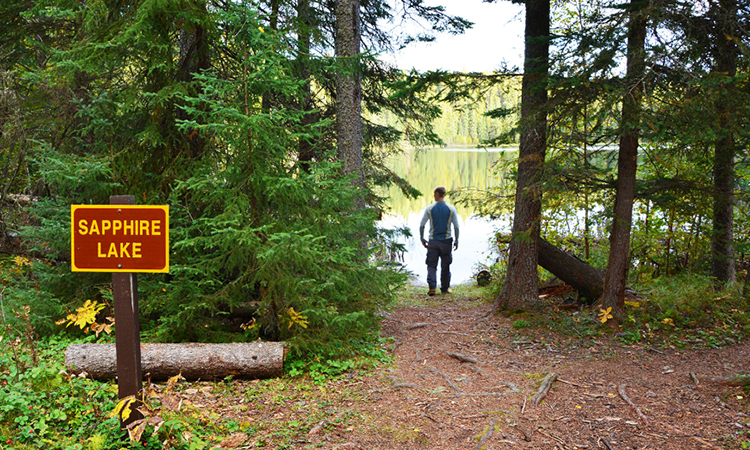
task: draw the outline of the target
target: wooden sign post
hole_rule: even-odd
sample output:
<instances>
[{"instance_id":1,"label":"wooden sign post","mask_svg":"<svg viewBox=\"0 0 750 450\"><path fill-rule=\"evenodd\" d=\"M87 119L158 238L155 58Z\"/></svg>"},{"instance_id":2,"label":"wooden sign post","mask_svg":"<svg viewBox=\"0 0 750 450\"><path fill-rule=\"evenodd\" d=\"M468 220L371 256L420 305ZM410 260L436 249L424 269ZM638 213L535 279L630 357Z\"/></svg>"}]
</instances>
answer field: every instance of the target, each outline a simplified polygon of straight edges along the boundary
<instances>
[{"instance_id":1,"label":"wooden sign post","mask_svg":"<svg viewBox=\"0 0 750 450\"><path fill-rule=\"evenodd\" d=\"M133 395L139 402L142 389L142 379L138 295L136 272L169 272L168 236L169 226L169 206L135 206L135 196L110 196L110 205L71 205L71 251L72 271L99 272L113 272L113 295L116 330L116 348L118 393L120 399ZM135 409L137 403L132 405L133 413L122 422L123 427L143 417Z\"/></svg>"}]
</instances>

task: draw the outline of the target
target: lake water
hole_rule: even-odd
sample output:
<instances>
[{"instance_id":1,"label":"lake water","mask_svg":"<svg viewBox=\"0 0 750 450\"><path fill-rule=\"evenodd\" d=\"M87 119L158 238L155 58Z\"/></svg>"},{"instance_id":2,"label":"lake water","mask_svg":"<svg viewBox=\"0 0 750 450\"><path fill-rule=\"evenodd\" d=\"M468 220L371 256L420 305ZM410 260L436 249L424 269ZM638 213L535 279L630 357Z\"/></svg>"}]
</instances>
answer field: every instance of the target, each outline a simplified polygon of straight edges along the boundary
<instances>
[{"instance_id":1,"label":"lake water","mask_svg":"<svg viewBox=\"0 0 750 450\"><path fill-rule=\"evenodd\" d=\"M417 275L419 284L426 285L426 250L419 241L419 224L425 208L434 201L433 194L435 186L444 185L449 191L461 189L484 189L499 184L502 180L493 167L498 160L516 158L516 149L432 149L418 152L412 151L390 162L389 167L424 194L417 199L407 199L396 187L390 190L389 213L384 216L380 226L391 228L406 225L414 236L405 243L407 250L403 262L408 270ZM507 232L509 228L509 218L493 221L477 217L471 210L464 206L454 204L449 193L445 200L456 207L460 217L460 230L459 249L453 252L453 262L451 269L453 285L469 281L476 272L479 265L491 263L496 256L492 251L490 241L496 230Z\"/></svg>"}]
</instances>

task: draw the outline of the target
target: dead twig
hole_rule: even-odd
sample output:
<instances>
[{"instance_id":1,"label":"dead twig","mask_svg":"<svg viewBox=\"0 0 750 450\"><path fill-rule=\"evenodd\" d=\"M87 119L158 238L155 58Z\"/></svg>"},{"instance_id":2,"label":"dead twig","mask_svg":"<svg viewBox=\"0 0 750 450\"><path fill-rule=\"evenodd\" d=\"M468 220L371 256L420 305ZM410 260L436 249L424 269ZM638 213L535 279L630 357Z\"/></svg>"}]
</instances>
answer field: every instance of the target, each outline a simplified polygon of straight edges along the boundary
<instances>
[{"instance_id":1,"label":"dead twig","mask_svg":"<svg viewBox=\"0 0 750 450\"><path fill-rule=\"evenodd\" d=\"M607 450L614 450L606 440L602 438L599 438L597 442L597 446L600 448L602 448L601 443L602 445L603 443Z\"/></svg>"},{"instance_id":2,"label":"dead twig","mask_svg":"<svg viewBox=\"0 0 750 450\"><path fill-rule=\"evenodd\" d=\"M700 384L699 380L697 376L694 372L689 372L689 375L691 379L694 383L694 384L698 385Z\"/></svg>"},{"instance_id":3,"label":"dead twig","mask_svg":"<svg viewBox=\"0 0 750 450\"><path fill-rule=\"evenodd\" d=\"M477 359L460 354L456 353L449 352L445 351L447 355L462 362L477 364L480 362Z\"/></svg>"},{"instance_id":4,"label":"dead twig","mask_svg":"<svg viewBox=\"0 0 750 450\"><path fill-rule=\"evenodd\" d=\"M410 330L432 326L432 323L428 323L424 322L426 323L414 323L406 326L405 328L406 330Z\"/></svg>"},{"instance_id":5,"label":"dead twig","mask_svg":"<svg viewBox=\"0 0 750 450\"><path fill-rule=\"evenodd\" d=\"M638 416L644 423L644 424L650 428L650 425L648 419L642 412L639 407L634 404L632 400L628 397L625 391L626 384L623 384L618 387L618 391L621 398L629 405L634 409Z\"/></svg>"},{"instance_id":6,"label":"dead twig","mask_svg":"<svg viewBox=\"0 0 750 450\"><path fill-rule=\"evenodd\" d=\"M533 405L538 405L546 396L549 390L554 382L557 378L557 374L553 372L547 375L543 381L537 393L533 396L532 401Z\"/></svg>"},{"instance_id":7,"label":"dead twig","mask_svg":"<svg viewBox=\"0 0 750 450\"><path fill-rule=\"evenodd\" d=\"M572 382L564 380L560 378L558 378L557 381L558 381L565 384L571 385L577 387L585 388L586 386Z\"/></svg>"}]
</instances>

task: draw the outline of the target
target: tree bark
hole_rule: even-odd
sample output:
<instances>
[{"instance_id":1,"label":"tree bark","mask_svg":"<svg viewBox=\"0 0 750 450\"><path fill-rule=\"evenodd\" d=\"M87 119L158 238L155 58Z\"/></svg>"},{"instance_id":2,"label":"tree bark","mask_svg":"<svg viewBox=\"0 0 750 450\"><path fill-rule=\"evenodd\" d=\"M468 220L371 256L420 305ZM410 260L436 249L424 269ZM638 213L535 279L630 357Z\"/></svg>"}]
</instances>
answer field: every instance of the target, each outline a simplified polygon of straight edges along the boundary
<instances>
[{"instance_id":1,"label":"tree bark","mask_svg":"<svg viewBox=\"0 0 750 450\"><path fill-rule=\"evenodd\" d=\"M353 182L356 187L364 188L362 145L361 98L361 72L359 68L360 31L359 0L336 0L335 12L336 18L336 27L335 48L338 65L336 76L336 122L338 159L343 162L342 170L345 175L351 175L355 178ZM364 207L364 192L358 202L358 207Z\"/></svg>"},{"instance_id":2,"label":"tree bark","mask_svg":"<svg viewBox=\"0 0 750 450\"><path fill-rule=\"evenodd\" d=\"M282 342L253 342L251 343L207 344L190 343L182 344L141 344L141 363L144 378L148 376L155 380L164 380L181 373L188 380L205 380L222 379L228 376L253 379L279 377L282 373L286 350ZM74 344L67 348L65 356L65 365L71 373L78 374L85 372L92 378L99 380L114 379L117 374L117 365L115 344Z\"/></svg>"},{"instance_id":3,"label":"tree bark","mask_svg":"<svg viewBox=\"0 0 750 450\"><path fill-rule=\"evenodd\" d=\"M492 312L500 309L519 310L534 309L543 306L538 294L537 253L541 214L541 180L546 151L547 129L547 81L549 66L550 0L526 0L524 73L522 83L521 130L518 164L518 171L513 225L507 267L507 276L501 292L494 304Z\"/></svg>"},{"instance_id":4,"label":"tree bark","mask_svg":"<svg viewBox=\"0 0 750 450\"><path fill-rule=\"evenodd\" d=\"M646 6L648 2L641 0L630 0L630 15L628 27L627 64L625 83L626 92L623 99L622 121L618 160L618 174L615 203L610 238L610 250L604 286L603 303L604 308L612 307L611 313L619 323L625 318L624 305L627 276L630 264L630 239L632 220L632 210L635 194L641 103L644 89L642 80L645 73Z\"/></svg>"},{"instance_id":5,"label":"tree bark","mask_svg":"<svg viewBox=\"0 0 750 450\"><path fill-rule=\"evenodd\" d=\"M579 292L580 298L585 298L590 303L602 296L604 287L604 276L602 272L578 258L554 246L540 237L538 249L538 259L539 265Z\"/></svg>"},{"instance_id":6,"label":"tree bark","mask_svg":"<svg viewBox=\"0 0 750 450\"><path fill-rule=\"evenodd\" d=\"M712 275L722 284L734 282L736 278L733 241L734 188L734 162L736 147L732 123L733 110L730 105L731 88L720 89L721 94L716 103L719 125L718 133L722 136L715 144L713 179L713 231L711 243L712 261ZM725 76L728 83L737 73L737 47L734 40L733 24L736 20L737 12L736 0L720 0L716 14L717 32L715 36L716 66L715 72L720 76Z\"/></svg>"},{"instance_id":7,"label":"tree bark","mask_svg":"<svg viewBox=\"0 0 750 450\"><path fill-rule=\"evenodd\" d=\"M198 19L193 22L184 22L179 33L179 81L187 85L193 83L196 75L211 68L210 47L210 37L208 32ZM208 141L199 133L190 133L186 142L190 158L196 159L203 156ZM208 13L206 3L202 1L195 4L194 9L191 13L204 18ZM194 117L179 108L175 108L177 117L182 120L195 120L199 123L203 123L203 119ZM174 148L174 156L178 155L181 149ZM205 105L201 105L200 109L205 109ZM198 93L197 87L194 95Z\"/></svg>"},{"instance_id":8,"label":"tree bark","mask_svg":"<svg viewBox=\"0 0 750 450\"><path fill-rule=\"evenodd\" d=\"M313 117L312 110L311 69L310 71L310 55L312 20L310 0L298 0L297 5L298 24L297 55L297 66L299 79L304 81L302 97L300 101L300 109L303 113L302 121L302 125L308 127L312 126L316 119ZM312 140L304 136L299 139L298 160L301 167L305 172L309 172L310 168L310 163L313 159L315 155L314 147Z\"/></svg>"}]
</instances>

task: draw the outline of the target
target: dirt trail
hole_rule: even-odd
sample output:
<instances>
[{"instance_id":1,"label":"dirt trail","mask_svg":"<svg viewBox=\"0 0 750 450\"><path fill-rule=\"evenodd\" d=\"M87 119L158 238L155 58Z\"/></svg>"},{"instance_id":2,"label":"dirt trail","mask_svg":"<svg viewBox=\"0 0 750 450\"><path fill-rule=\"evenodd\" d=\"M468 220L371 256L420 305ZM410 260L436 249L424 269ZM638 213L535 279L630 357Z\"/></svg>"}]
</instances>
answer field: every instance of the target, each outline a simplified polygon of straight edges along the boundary
<instances>
[{"instance_id":1,"label":"dirt trail","mask_svg":"<svg viewBox=\"0 0 750 450\"><path fill-rule=\"evenodd\" d=\"M485 317L490 305L473 299L449 297L422 298L420 294L414 301L423 305L400 308L385 317L382 334L393 338L395 365L378 371L377 376L363 378L356 387L361 399L348 410L356 411L345 430L334 429L312 440L324 448L401 449L427 448L432 449L651 449L738 449L748 437L748 403L741 389L708 383L706 376L729 376L748 369L749 344L709 351L648 350L642 346L629 346L608 338L566 340L528 330L515 330L506 317ZM538 406L531 402L543 379L552 371L558 377L544 400ZM699 385L688 375L692 372L698 375Z\"/></svg>"}]
</instances>

